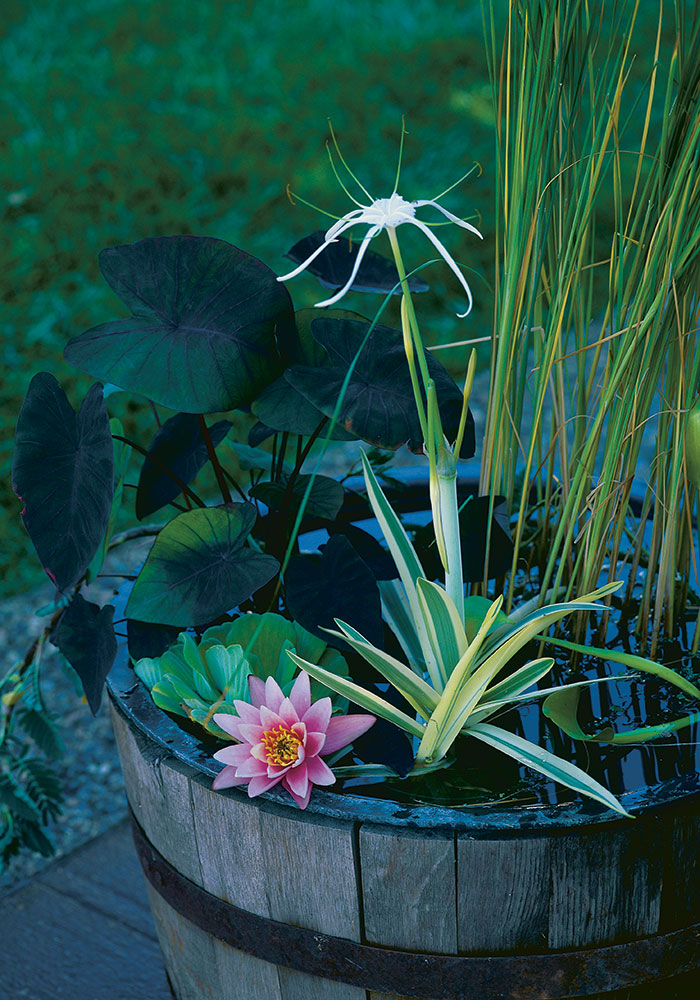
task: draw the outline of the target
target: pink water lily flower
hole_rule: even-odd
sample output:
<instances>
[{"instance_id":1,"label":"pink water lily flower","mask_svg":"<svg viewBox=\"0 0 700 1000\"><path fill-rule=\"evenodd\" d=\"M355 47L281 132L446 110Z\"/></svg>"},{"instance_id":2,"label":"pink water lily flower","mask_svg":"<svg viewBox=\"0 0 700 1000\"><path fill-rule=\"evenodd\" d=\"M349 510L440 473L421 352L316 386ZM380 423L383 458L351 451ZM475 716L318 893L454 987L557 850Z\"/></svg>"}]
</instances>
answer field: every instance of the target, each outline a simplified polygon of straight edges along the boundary
<instances>
[{"instance_id":1,"label":"pink water lily flower","mask_svg":"<svg viewBox=\"0 0 700 1000\"><path fill-rule=\"evenodd\" d=\"M369 729L376 719L370 714L331 717L332 707L330 697L324 697L311 704L309 675L301 671L287 698L273 677L264 682L251 674L248 678L252 704L236 700L234 704L238 715L216 713L213 720L226 732L240 742L216 752L214 758L226 766L214 780L212 787L218 789L247 784L249 797L260 795L281 782L301 809L306 809L313 785L331 785L336 781L333 772L321 758L346 746Z\"/></svg>"}]
</instances>

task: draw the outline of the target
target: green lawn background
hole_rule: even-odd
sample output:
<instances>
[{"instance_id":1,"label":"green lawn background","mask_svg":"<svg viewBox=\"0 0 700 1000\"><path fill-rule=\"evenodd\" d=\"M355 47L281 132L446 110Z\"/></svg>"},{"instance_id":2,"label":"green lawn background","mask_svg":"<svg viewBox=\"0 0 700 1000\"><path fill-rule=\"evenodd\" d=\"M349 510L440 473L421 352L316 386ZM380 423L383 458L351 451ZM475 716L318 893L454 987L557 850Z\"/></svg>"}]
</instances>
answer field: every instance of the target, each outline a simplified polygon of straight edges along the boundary
<instances>
[{"instance_id":1,"label":"green lawn background","mask_svg":"<svg viewBox=\"0 0 700 1000\"><path fill-rule=\"evenodd\" d=\"M97 256L101 248L157 235L192 233L223 238L255 254L280 273L289 267L281 255L299 238L324 225L324 218L286 199L285 186L338 215L352 207L332 176L325 150L330 115L347 159L375 198L389 194L393 185L402 114L408 127L401 192L408 198L433 197L479 161L483 169L446 198L445 205L458 214L478 217L486 237L483 243L457 228L440 230L458 260L481 273L470 277L477 305L467 322L454 318L464 302L459 286L443 265L424 273L433 290L422 298L428 340L441 343L488 333L493 246L493 116L482 36L480 4L435 0L264 2L192 2L188 0L45 0L39 4L5 0L3 7L0 188L6 237L0 244L2 394L0 400L0 595L17 593L44 579L18 517L20 506L10 486L12 439L17 413L31 376L40 369L54 371L76 407L91 381L61 360L67 338L125 311L98 275ZM650 4L640 28L639 86L645 81L656 11ZM152 420L134 424L142 405L110 398L144 446L153 432ZM317 284L305 275L290 286L297 307L309 306L320 296ZM376 299L357 296L346 305L372 315ZM409 238L410 264L427 258ZM457 371L465 360L454 351L448 352ZM397 322L395 302L388 321Z\"/></svg>"}]
</instances>

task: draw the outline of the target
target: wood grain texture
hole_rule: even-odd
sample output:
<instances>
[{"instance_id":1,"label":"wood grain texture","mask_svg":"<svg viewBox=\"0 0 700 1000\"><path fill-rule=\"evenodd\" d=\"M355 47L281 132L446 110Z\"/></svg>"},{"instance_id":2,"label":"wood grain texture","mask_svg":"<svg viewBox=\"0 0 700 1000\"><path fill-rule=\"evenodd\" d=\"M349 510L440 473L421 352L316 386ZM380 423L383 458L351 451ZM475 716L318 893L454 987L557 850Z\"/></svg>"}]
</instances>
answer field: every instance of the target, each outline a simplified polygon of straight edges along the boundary
<instances>
[{"instance_id":1,"label":"wood grain texture","mask_svg":"<svg viewBox=\"0 0 700 1000\"><path fill-rule=\"evenodd\" d=\"M523 951L535 952L547 949L551 875L550 839L546 837L519 837L497 840L479 840L460 835L457 840L458 875L457 928L459 953L476 953L495 954Z\"/></svg>"},{"instance_id":2,"label":"wood grain texture","mask_svg":"<svg viewBox=\"0 0 700 1000\"><path fill-rule=\"evenodd\" d=\"M660 825L657 834L658 840L664 843L664 863L660 927L665 933L700 921L700 817L696 815L682 815L674 818L670 831L668 825Z\"/></svg>"},{"instance_id":3,"label":"wood grain texture","mask_svg":"<svg viewBox=\"0 0 700 1000\"><path fill-rule=\"evenodd\" d=\"M176 868L191 880L202 886L202 875L196 843L194 819L190 792L191 780L198 772L168 755L154 753L147 741L128 725L110 705L115 734L130 805L140 825L155 848Z\"/></svg>"},{"instance_id":4,"label":"wood grain texture","mask_svg":"<svg viewBox=\"0 0 700 1000\"><path fill-rule=\"evenodd\" d=\"M455 837L424 833L416 833L363 823L359 834L361 875L366 939L370 942L403 949L452 954L457 952Z\"/></svg>"},{"instance_id":5,"label":"wood grain texture","mask_svg":"<svg viewBox=\"0 0 700 1000\"><path fill-rule=\"evenodd\" d=\"M147 883L148 899L169 978L178 1000L210 1000L225 996L221 991L213 938L188 921L180 914L169 906L166 901Z\"/></svg>"},{"instance_id":6,"label":"wood grain texture","mask_svg":"<svg viewBox=\"0 0 700 1000\"><path fill-rule=\"evenodd\" d=\"M657 933L659 925L661 889L661 860L660 845L650 840L647 830L627 826L595 832L584 831L552 839L552 890L550 907L548 945L554 949L622 942Z\"/></svg>"}]
</instances>

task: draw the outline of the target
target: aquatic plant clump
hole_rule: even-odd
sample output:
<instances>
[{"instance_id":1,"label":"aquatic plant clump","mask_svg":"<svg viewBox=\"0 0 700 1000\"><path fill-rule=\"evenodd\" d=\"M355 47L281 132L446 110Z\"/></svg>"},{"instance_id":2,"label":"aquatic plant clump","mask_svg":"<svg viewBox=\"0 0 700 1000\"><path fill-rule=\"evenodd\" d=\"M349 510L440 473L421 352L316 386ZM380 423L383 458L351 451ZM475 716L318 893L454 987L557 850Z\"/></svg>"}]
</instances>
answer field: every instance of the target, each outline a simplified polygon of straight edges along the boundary
<instances>
[{"instance_id":1,"label":"aquatic plant clump","mask_svg":"<svg viewBox=\"0 0 700 1000\"><path fill-rule=\"evenodd\" d=\"M250 702L249 677L258 678L263 682L272 677L286 698L294 685L296 669L287 652L304 655L333 675L348 677L348 666L341 653L297 624L273 613L243 615L232 622L208 628L198 641L190 633L182 632L175 643L159 657L138 659L133 665L136 673L149 689L156 705L165 711L187 718L201 726L211 735L223 739L231 739L231 735L217 723L215 716L226 714L236 715L235 702ZM326 697L333 693L323 684L313 681L314 699ZM345 711L348 701L333 694L333 712Z\"/></svg>"}]
</instances>

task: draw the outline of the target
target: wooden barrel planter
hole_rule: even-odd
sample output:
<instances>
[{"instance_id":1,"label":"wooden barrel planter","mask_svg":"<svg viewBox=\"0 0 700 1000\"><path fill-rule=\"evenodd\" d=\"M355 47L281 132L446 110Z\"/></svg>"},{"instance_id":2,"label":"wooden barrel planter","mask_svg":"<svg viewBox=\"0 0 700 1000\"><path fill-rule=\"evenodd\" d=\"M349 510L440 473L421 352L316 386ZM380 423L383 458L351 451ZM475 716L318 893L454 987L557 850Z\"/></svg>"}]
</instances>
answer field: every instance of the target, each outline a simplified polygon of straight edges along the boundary
<instances>
[{"instance_id":1,"label":"wooden barrel planter","mask_svg":"<svg viewBox=\"0 0 700 1000\"><path fill-rule=\"evenodd\" d=\"M569 997L640 997L696 997L700 978L700 775L695 773L622 797L639 818L630 822L587 801L554 806L486 807L455 810L404 805L315 789L307 811L298 811L277 789L252 802L239 788L214 793L209 786L218 766L198 743L155 707L123 657L110 676L113 720L150 901L174 996L181 1000L523 1000Z\"/></svg>"}]
</instances>

